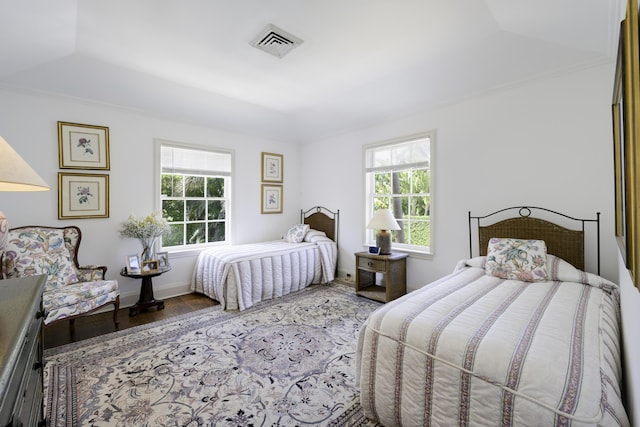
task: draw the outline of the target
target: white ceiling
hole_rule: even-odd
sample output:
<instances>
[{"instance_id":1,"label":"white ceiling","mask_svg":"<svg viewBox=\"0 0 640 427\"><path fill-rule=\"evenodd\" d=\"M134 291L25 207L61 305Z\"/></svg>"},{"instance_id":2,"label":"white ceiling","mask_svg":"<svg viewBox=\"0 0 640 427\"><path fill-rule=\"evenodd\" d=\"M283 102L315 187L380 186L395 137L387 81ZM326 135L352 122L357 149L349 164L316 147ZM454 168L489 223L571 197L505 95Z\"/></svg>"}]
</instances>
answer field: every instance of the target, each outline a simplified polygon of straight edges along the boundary
<instances>
[{"instance_id":1,"label":"white ceiling","mask_svg":"<svg viewBox=\"0 0 640 427\"><path fill-rule=\"evenodd\" d=\"M196 124L294 142L316 140L501 88L579 68L615 61L618 26L624 9L621 0L169 0L0 0L0 87L45 93L133 109ZM253 48L249 43L270 22L305 41L282 59Z\"/></svg>"}]
</instances>

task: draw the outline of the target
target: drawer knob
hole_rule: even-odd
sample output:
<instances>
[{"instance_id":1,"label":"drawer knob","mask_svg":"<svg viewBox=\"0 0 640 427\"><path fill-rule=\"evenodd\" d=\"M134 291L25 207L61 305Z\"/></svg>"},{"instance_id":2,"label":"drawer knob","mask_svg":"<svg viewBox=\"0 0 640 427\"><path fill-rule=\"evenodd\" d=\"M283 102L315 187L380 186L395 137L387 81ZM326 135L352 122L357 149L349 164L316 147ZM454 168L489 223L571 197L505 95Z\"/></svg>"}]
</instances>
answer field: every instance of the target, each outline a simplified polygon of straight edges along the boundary
<instances>
[{"instance_id":1,"label":"drawer knob","mask_svg":"<svg viewBox=\"0 0 640 427\"><path fill-rule=\"evenodd\" d=\"M373 263L369 261L368 264L369 267L373 267L375 265Z\"/></svg>"}]
</instances>

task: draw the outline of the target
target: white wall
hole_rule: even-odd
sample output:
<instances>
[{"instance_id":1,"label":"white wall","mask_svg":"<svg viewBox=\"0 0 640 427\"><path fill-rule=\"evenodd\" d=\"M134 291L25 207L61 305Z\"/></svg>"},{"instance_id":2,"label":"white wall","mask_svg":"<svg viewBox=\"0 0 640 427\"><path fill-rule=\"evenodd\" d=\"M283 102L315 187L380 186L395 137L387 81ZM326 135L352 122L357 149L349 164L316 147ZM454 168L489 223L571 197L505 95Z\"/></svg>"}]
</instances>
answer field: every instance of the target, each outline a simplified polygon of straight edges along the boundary
<instances>
[{"instance_id":1,"label":"white wall","mask_svg":"<svg viewBox=\"0 0 640 427\"><path fill-rule=\"evenodd\" d=\"M233 208L233 237L235 244L280 238L290 225L299 221L300 199L300 184L297 178L300 172L298 164L299 147L290 144L193 126L110 107L0 90L0 133L9 143L40 175L51 187L52 191L41 193L0 193L0 208L8 218L10 226L29 225L43 225L62 226L74 224L79 226L84 233L78 260L84 264L107 264L109 278L118 278L124 307L135 303L139 294L139 281L121 277L118 273L126 255L141 252L137 240L121 240L117 232L120 224L132 213L140 217L159 209L159 203L155 193L154 139L158 138L207 146L235 149L235 172L233 186L236 202ZM104 126L109 127L111 171L86 171L90 173L107 173L110 178L110 218L104 219L57 220L57 172L82 172L75 170L60 170L58 164L57 121L63 121ZM261 151L284 154L284 214L260 215L260 195ZM195 254L181 256L171 255L172 271L154 279L155 296L161 298L188 291Z\"/></svg>"},{"instance_id":2,"label":"white wall","mask_svg":"<svg viewBox=\"0 0 640 427\"><path fill-rule=\"evenodd\" d=\"M602 228L602 275L618 283L618 251L614 237L614 212L611 114L610 110L614 65L610 64L480 96L471 100L347 134L302 147L303 189L315 189L302 195L302 204L318 203L341 211L340 256L340 274L355 274L354 252L363 250L363 201L362 145L436 129L434 173L434 241L435 255L432 260L410 257L408 261L408 289L413 290L452 271L457 261L468 256L468 211L478 214L486 214L505 207L519 205L541 206L576 217L595 218L596 212L601 212ZM640 312L640 303L637 298L623 307L624 324L637 328L638 322L632 319L633 312ZM638 361L628 356L628 360L635 360L634 370L629 368L628 384L639 397L640 375L637 371ZM626 345L631 354L640 354L636 342Z\"/></svg>"},{"instance_id":3,"label":"white wall","mask_svg":"<svg viewBox=\"0 0 640 427\"><path fill-rule=\"evenodd\" d=\"M305 146L302 152L303 188L315 190L303 193L302 204L319 203L341 211L341 269L353 273L355 259L352 253L363 249L363 204L362 145L436 129L433 182L434 190L434 260L409 259L408 286L414 289L451 271L458 260L468 255L467 211L485 214L504 207L525 204L550 208L573 216L594 218L596 211L602 212L602 235L608 236L613 234L613 186L610 106L613 69L612 65L594 68L581 72L478 97L471 100ZM603 249L603 276L617 279L614 242L605 238Z\"/></svg>"}]
</instances>

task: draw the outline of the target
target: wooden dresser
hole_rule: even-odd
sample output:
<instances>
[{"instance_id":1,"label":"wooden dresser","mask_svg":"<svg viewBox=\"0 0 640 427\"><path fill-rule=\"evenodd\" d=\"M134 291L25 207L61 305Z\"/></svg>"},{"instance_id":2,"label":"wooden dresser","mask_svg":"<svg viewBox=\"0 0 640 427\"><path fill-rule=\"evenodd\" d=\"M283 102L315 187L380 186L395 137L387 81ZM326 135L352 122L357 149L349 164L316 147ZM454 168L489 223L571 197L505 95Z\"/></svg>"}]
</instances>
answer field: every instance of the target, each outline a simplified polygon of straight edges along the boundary
<instances>
[{"instance_id":1,"label":"wooden dresser","mask_svg":"<svg viewBox=\"0 0 640 427\"><path fill-rule=\"evenodd\" d=\"M0 281L0 427L10 426L15 427L44 425L43 396L43 343L42 339L43 321L42 294L46 275Z\"/></svg>"}]
</instances>

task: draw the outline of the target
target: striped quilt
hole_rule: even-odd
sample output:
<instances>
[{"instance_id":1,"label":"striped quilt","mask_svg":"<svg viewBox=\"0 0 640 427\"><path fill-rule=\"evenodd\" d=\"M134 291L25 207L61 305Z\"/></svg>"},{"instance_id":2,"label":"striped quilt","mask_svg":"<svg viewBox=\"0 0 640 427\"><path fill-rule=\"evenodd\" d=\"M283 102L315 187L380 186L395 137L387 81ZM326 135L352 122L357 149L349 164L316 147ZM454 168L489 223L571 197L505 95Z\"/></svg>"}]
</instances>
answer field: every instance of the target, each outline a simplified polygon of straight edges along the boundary
<instances>
[{"instance_id":1,"label":"striped quilt","mask_svg":"<svg viewBox=\"0 0 640 427\"><path fill-rule=\"evenodd\" d=\"M208 296L220 302L223 309L236 310L244 310L263 300L279 297L304 288L310 284L331 282L334 278L337 255L337 245L331 240L326 238L313 242L291 243L281 240L252 244L218 247L202 251L198 257L192 278L191 290Z\"/></svg>"},{"instance_id":2,"label":"striped quilt","mask_svg":"<svg viewBox=\"0 0 640 427\"><path fill-rule=\"evenodd\" d=\"M484 274L485 257L478 257L459 264L453 273L380 308L370 316L360 332L357 357L357 377L361 392L361 402L366 416L385 426L455 425L492 426L543 426L630 425L622 403L619 328L619 295L617 286L598 276L580 271L558 258L548 254L549 281L532 283L501 279Z\"/></svg>"}]
</instances>

